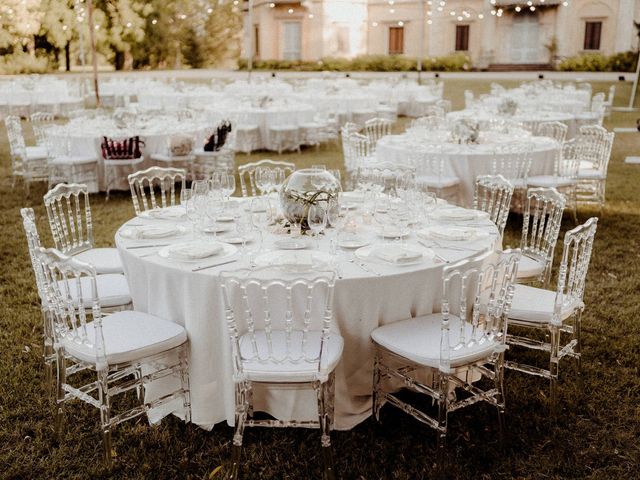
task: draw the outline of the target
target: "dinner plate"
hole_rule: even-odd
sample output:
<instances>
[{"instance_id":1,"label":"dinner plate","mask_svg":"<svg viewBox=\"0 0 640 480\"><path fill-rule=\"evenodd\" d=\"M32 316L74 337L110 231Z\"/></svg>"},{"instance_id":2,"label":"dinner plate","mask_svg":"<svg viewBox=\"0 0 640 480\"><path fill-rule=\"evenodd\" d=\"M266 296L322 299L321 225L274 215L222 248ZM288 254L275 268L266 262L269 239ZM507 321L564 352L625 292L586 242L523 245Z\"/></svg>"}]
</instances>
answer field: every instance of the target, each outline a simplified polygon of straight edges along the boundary
<instances>
[{"instance_id":1,"label":"dinner plate","mask_svg":"<svg viewBox=\"0 0 640 480\"><path fill-rule=\"evenodd\" d=\"M226 225L222 225L215 223L217 224L209 225L203 228L203 232L206 233L210 233L215 234L228 231L230 230L230 227Z\"/></svg>"},{"instance_id":2,"label":"dinner plate","mask_svg":"<svg viewBox=\"0 0 640 480\"><path fill-rule=\"evenodd\" d=\"M384 238L388 239L401 238L405 238L411 234L411 230L408 228L401 230L395 227L387 227L378 229L378 235Z\"/></svg>"},{"instance_id":3,"label":"dinner plate","mask_svg":"<svg viewBox=\"0 0 640 480\"><path fill-rule=\"evenodd\" d=\"M182 242L163 247L157 254L162 258L184 262L192 262L211 257L224 252L225 248L223 243L219 242L210 242L199 240Z\"/></svg>"},{"instance_id":4,"label":"dinner plate","mask_svg":"<svg viewBox=\"0 0 640 480\"><path fill-rule=\"evenodd\" d=\"M417 244L411 243L406 244L404 247L398 244L392 243L387 243L385 244L376 244L363 247L355 251L355 256L362 260L388 265L401 266L415 265L435 259L435 253L430 249ZM407 261L395 262L385 260L376 254L376 250L385 246L393 247L394 249L403 248L422 255L418 257Z\"/></svg>"},{"instance_id":5,"label":"dinner plate","mask_svg":"<svg viewBox=\"0 0 640 480\"><path fill-rule=\"evenodd\" d=\"M459 208L449 208L447 209L438 209L432 213L432 218L439 221L448 222L457 222L472 221L482 219L489 219L489 214L485 212L476 210Z\"/></svg>"},{"instance_id":6,"label":"dinner plate","mask_svg":"<svg viewBox=\"0 0 640 480\"><path fill-rule=\"evenodd\" d=\"M370 244L369 240L362 236L356 235L351 235L343 238L339 238L337 245L341 248L348 249L355 249L360 248L366 246Z\"/></svg>"},{"instance_id":7,"label":"dinner plate","mask_svg":"<svg viewBox=\"0 0 640 480\"><path fill-rule=\"evenodd\" d=\"M313 270L320 270L327 269L331 263L332 259L331 255L324 252L312 251L274 251L264 253L256 257L255 262L258 267L265 267L269 266L282 268L288 271L297 272L305 272Z\"/></svg>"},{"instance_id":8,"label":"dinner plate","mask_svg":"<svg viewBox=\"0 0 640 480\"><path fill-rule=\"evenodd\" d=\"M143 240L165 238L183 234L187 231L186 227L179 225L173 225L169 224L157 225L149 224L151 225L144 225L128 227L125 226L120 232L120 235L124 238L138 240Z\"/></svg>"},{"instance_id":9,"label":"dinner plate","mask_svg":"<svg viewBox=\"0 0 640 480\"><path fill-rule=\"evenodd\" d=\"M454 227L434 225L425 228L417 232L417 235L426 239L438 241L451 241L455 242L462 241L473 241L488 237L490 236L488 232L476 228Z\"/></svg>"},{"instance_id":10,"label":"dinner plate","mask_svg":"<svg viewBox=\"0 0 640 480\"><path fill-rule=\"evenodd\" d=\"M274 242L274 246L279 249L284 250L300 250L308 248L310 244L309 240L304 238L295 238L290 237L286 238L279 239Z\"/></svg>"},{"instance_id":11,"label":"dinner plate","mask_svg":"<svg viewBox=\"0 0 640 480\"><path fill-rule=\"evenodd\" d=\"M144 218L166 220L180 220L186 218L186 212L184 206L174 206L163 208L157 208L148 210L141 212L137 215L141 218Z\"/></svg>"},{"instance_id":12,"label":"dinner plate","mask_svg":"<svg viewBox=\"0 0 640 480\"><path fill-rule=\"evenodd\" d=\"M234 221L234 217L230 215L221 215L217 217L216 216L216 221L219 222L232 222Z\"/></svg>"},{"instance_id":13,"label":"dinner plate","mask_svg":"<svg viewBox=\"0 0 640 480\"><path fill-rule=\"evenodd\" d=\"M240 246L243 242L243 237L239 235L231 234L233 235L221 237L220 240L230 244L234 244L235 245L240 244ZM253 235L244 235L245 243L249 243L253 241L256 237Z\"/></svg>"}]
</instances>

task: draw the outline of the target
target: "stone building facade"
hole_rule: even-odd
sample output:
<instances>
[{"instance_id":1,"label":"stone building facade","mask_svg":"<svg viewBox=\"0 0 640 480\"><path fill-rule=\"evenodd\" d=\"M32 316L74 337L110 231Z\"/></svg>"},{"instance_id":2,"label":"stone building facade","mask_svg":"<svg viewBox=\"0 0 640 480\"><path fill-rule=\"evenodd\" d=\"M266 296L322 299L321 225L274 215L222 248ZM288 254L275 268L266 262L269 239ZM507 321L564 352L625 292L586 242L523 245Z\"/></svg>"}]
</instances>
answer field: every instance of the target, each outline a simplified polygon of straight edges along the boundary
<instances>
[{"instance_id":1,"label":"stone building facade","mask_svg":"<svg viewBox=\"0 0 640 480\"><path fill-rule=\"evenodd\" d=\"M402 54L410 57L447 55L459 52L467 53L477 67L484 68L496 64L548 64L551 56L548 46L555 45L555 55L563 57L595 51L607 55L637 48L637 32L633 23L634 19L640 21L640 0L302 0L252 0L251 30L255 59L319 60L324 57L352 57L365 54ZM247 56L249 36L248 2L245 1L245 34L244 51Z\"/></svg>"}]
</instances>

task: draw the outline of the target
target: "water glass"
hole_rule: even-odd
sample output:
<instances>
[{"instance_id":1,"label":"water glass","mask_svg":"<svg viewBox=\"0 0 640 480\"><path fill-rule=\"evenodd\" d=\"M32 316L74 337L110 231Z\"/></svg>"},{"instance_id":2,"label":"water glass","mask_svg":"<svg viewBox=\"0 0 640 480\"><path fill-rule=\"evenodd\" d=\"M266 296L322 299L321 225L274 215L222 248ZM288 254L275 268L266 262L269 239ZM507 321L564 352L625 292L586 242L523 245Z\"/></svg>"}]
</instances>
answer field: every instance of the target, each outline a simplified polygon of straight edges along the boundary
<instances>
[{"instance_id":1,"label":"water glass","mask_svg":"<svg viewBox=\"0 0 640 480\"><path fill-rule=\"evenodd\" d=\"M327 217L325 208L319 205L310 205L308 210L307 221L309 229L313 234L315 239L316 248L319 249L319 240L318 236L325 228L327 224Z\"/></svg>"}]
</instances>

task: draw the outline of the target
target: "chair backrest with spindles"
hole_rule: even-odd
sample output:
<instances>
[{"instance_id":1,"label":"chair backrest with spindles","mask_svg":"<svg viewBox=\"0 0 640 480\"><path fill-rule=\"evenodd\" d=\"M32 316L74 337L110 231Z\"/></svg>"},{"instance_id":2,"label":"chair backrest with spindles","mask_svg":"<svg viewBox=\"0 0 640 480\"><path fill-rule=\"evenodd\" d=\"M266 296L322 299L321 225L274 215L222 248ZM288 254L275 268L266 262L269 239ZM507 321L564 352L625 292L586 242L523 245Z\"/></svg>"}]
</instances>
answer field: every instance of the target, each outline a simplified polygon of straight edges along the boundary
<instances>
[{"instance_id":1,"label":"chair backrest with spindles","mask_svg":"<svg viewBox=\"0 0 640 480\"><path fill-rule=\"evenodd\" d=\"M94 239L92 225L92 219L87 186L83 184L59 184L44 195L44 201L52 234L56 247L65 254L72 255L79 252L93 248Z\"/></svg>"},{"instance_id":2,"label":"chair backrest with spindles","mask_svg":"<svg viewBox=\"0 0 640 480\"><path fill-rule=\"evenodd\" d=\"M505 351L507 319L510 308L520 255L519 249L500 252L487 252L445 267L443 271L443 294L441 308L440 370L446 373L451 373L451 357L467 356L471 358L480 345L494 344L494 350L489 355L496 358ZM452 322L454 316L460 319L460 322Z\"/></svg>"},{"instance_id":3,"label":"chair backrest with spindles","mask_svg":"<svg viewBox=\"0 0 640 480\"><path fill-rule=\"evenodd\" d=\"M527 201L523 217L523 228L520 246L522 253L542 263L545 267L539 278L546 283L551 272L554 251L559 234L564 210L567 199L554 188L530 188L527 193Z\"/></svg>"},{"instance_id":4,"label":"chair backrest with spindles","mask_svg":"<svg viewBox=\"0 0 640 480\"><path fill-rule=\"evenodd\" d=\"M380 138L391 134L391 128L393 123L391 120L380 118L373 118L366 121L364 127L365 136L369 139L370 146L375 146Z\"/></svg>"},{"instance_id":5,"label":"chair backrest with spindles","mask_svg":"<svg viewBox=\"0 0 640 480\"><path fill-rule=\"evenodd\" d=\"M258 191L256 186L255 173L258 168L269 168L275 170L280 170L284 171L285 178L295 171L295 164L283 161L276 161L268 159L264 159L257 162L248 163L237 168L240 180L242 196L244 197L257 195Z\"/></svg>"},{"instance_id":6,"label":"chair backrest with spindles","mask_svg":"<svg viewBox=\"0 0 640 480\"><path fill-rule=\"evenodd\" d=\"M333 294L335 282L335 272L310 272L306 274L284 276L281 269L268 267L259 269L223 272L220 277L227 324L232 346L236 379L241 381L244 377L244 363L255 362L280 368L284 365L316 364L318 379L324 381L328 376L326 357L329 344L327 339L332 327ZM319 336L320 343L309 341L312 336ZM306 347L320 344L320 349Z\"/></svg>"},{"instance_id":7,"label":"chair backrest with spindles","mask_svg":"<svg viewBox=\"0 0 640 480\"><path fill-rule=\"evenodd\" d=\"M34 210L31 208L22 208L20 212L23 219L23 226L27 240L28 248L37 288L42 304L44 305L46 299L42 266L37 258L37 253L42 246L37 228Z\"/></svg>"},{"instance_id":8,"label":"chair backrest with spindles","mask_svg":"<svg viewBox=\"0 0 640 480\"><path fill-rule=\"evenodd\" d=\"M473 203L473 208L488 213L491 221L495 223L501 236L504 232L509 212L512 195L515 188L511 182L501 175L484 175L476 178Z\"/></svg>"},{"instance_id":9,"label":"chair backrest with spindles","mask_svg":"<svg viewBox=\"0 0 640 480\"><path fill-rule=\"evenodd\" d=\"M151 167L145 170L136 172L128 176L128 180L130 187L134 208L136 215L151 209L162 208L175 205L180 202L176 202L176 183L180 183L181 190L185 188L186 170L181 168L173 168Z\"/></svg>"},{"instance_id":10,"label":"chair backrest with spindles","mask_svg":"<svg viewBox=\"0 0 640 480\"><path fill-rule=\"evenodd\" d=\"M552 138L561 144L565 142L567 135L568 131L568 127L565 123L557 121L551 122L542 122L538 124L536 135L541 136Z\"/></svg>"}]
</instances>

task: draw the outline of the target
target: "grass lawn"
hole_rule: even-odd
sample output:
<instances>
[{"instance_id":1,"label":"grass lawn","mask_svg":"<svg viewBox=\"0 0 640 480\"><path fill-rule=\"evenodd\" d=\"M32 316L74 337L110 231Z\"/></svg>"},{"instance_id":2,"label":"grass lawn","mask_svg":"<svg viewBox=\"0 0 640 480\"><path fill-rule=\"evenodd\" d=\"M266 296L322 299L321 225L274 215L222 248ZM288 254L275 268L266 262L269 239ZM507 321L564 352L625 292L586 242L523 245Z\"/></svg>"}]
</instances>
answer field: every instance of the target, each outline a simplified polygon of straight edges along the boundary
<instances>
[{"instance_id":1,"label":"grass lawn","mask_svg":"<svg viewBox=\"0 0 640 480\"><path fill-rule=\"evenodd\" d=\"M623 164L625 156L640 153L640 134L619 134L615 141L607 188L607 206L599 224L585 295L587 307L583 320L583 371L581 384L570 359L561 365L558 418L551 419L547 398L548 384L542 380L506 372L507 410L506 440L502 449L496 440L497 417L493 408L477 405L451 414L447 453L452 479L519 478L631 479L640 477L640 196L640 166ZM224 469L213 471L229 460L232 429L221 423L210 432L169 417L154 429L143 419L122 424L114 430L113 440L117 458L111 473L101 466L102 445L97 410L77 403L68 406L65 436L57 446L53 434L53 402L45 393L42 361L40 309L18 209L33 206L44 245L52 245L42 201L46 186L36 185L28 198L20 182L12 189L7 134L0 126L0 189L1 257L4 264L0 276L0 479L49 479L114 478L159 479L188 478L196 479L223 478ZM382 410L383 426L368 420L350 431L332 433L337 472L345 479L425 479L433 477L432 463L436 438L434 431L389 406ZM250 429L245 434L243 478L303 479L322 477L318 431ZM102 194L91 197L97 245L113 245L116 228L134 214L129 194L124 192L105 202ZM285 154L278 158L295 161L299 167L322 163L335 167L343 164L339 145L327 145L298 154ZM476 94L489 92L489 81L446 80L445 97L453 101L455 110L462 108L464 89L472 89ZM504 245L518 246L521 217L511 215ZM637 114L615 112L605 125L609 128L634 125ZM630 89L629 84L619 84L616 105L627 105ZM275 154L238 155L237 164L271 156ZM581 210L579 215L581 222L598 212ZM567 214L561 235L574 225ZM606 91L608 83L595 83L594 91ZM500 82L510 87L517 82Z\"/></svg>"}]
</instances>

